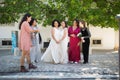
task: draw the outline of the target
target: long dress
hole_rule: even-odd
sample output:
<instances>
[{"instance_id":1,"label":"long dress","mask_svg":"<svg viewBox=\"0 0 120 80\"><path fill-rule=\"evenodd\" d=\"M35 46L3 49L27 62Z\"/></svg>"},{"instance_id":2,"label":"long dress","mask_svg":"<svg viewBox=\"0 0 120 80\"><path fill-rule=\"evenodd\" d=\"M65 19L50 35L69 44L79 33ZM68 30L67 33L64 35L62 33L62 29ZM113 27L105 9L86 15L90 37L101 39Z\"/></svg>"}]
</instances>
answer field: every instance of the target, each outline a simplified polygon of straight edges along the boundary
<instances>
[{"instance_id":1,"label":"long dress","mask_svg":"<svg viewBox=\"0 0 120 80\"><path fill-rule=\"evenodd\" d=\"M62 40L60 44L60 47L61 51L60 49L61 53L61 63L68 63L68 50L67 52L68 48L68 29L67 28L61 29L60 36L61 39L64 35L64 32L66 32L66 36L65 34L66 37Z\"/></svg>"},{"instance_id":2,"label":"long dress","mask_svg":"<svg viewBox=\"0 0 120 80\"><path fill-rule=\"evenodd\" d=\"M40 47L41 49L41 44L39 42L39 33L33 33L31 34L32 40L32 45L33 45L30 52L31 61L33 64L36 60L36 62L40 61L40 55L41 51ZM39 28L37 27L32 27L33 30L37 30Z\"/></svg>"},{"instance_id":3,"label":"long dress","mask_svg":"<svg viewBox=\"0 0 120 80\"><path fill-rule=\"evenodd\" d=\"M73 27L69 27L68 32L68 34L70 38L70 42L69 51L68 56L69 54L69 61L78 62L79 62L81 58L80 55L80 46L78 46L78 43L82 40L76 36L78 35L76 34L80 33L80 28L78 27L74 30L73 31ZM75 37L72 37L69 35L74 34L75 34Z\"/></svg>"},{"instance_id":4,"label":"long dress","mask_svg":"<svg viewBox=\"0 0 120 80\"><path fill-rule=\"evenodd\" d=\"M20 37L19 46L21 50L30 51L30 49L32 45L31 37L31 33L32 29L27 21L24 21L21 26Z\"/></svg>"},{"instance_id":5,"label":"long dress","mask_svg":"<svg viewBox=\"0 0 120 80\"><path fill-rule=\"evenodd\" d=\"M60 44L57 44L53 38L52 37L51 35L51 40L49 45L45 52L44 54L43 52L43 56L41 58L42 61L45 62L56 63L60 63L61 61L60 47ZM56 37L56 40L60 40L60 30L56 28L53 28L53 29L55 33L54 34L55 39Z\"/></svg>"}]
</instances>

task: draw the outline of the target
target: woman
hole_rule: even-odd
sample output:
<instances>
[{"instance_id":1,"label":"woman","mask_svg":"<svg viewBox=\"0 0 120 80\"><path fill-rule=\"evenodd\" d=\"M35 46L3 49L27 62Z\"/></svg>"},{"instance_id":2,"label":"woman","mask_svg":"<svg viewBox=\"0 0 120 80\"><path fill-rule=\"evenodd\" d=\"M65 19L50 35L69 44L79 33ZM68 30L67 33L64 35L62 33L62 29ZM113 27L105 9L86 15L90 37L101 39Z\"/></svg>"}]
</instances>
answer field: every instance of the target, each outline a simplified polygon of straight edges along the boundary
<instances>
[{"instance_id":1,"label":"woman","mask_svg":"<svg viewBox=\"0 0 120 80\"><path fill-rule=\"evenodd\" d=\"M61 63L61 59L60 61L61 57L60 50L60 29L59 31L60 24L58 20L54 20L52 23L52 27L53 27L51 31L51 40L49 45L47 49L41 58L41 60L45 62L49 62L57 64L57 63Z\"/></svg>"},{"instance_id":2,"label":"woman","mask_svg":"<svg viewBox=\"0 0 120 80\"><path fill-rule=\"evenodd\" d=\"M19 26L20 32L20 39L19 46L22 51L22 54L20 62L21 62L21 66L20 71L23 72L28 72L28 71L24 66L25 61L24 61L26 57L27 60L28 65L29 63L29 69L33 69L38 68L32 64L30 58L30 49L32 45L31 38L31 33L40 31L38 30L32 30L32 29L29 24L29 23L31 20L31 16L28 12L27 14L25 14L21 21Z\"/></svg>"},{"instance_id":3,"label":"woman","mask_svg":"<svg viewBox=\"0 0 120 80\"><path fill-rule=\"evenodd\" d=\"M59 41L61 41L60 46L61 51L60 49L61 52L61 63L68 63L68 55L67 51L68 41L68 34L67 23L64 21L62 21L61 24L62 28L60 33L61 35L60 36L61 40Z\"/></svg>"},{"instance_id":4,"label":"woman","mask_svg":"<svg viewBox=\"0 0 120 80\"><path fill-rule=\"evenodd\" d=\"M70 41L69 52L69 59L70 63L77 63L75 64L79 63L81 58L80 57L80 42L81 40L78 36L77 38L77 34L81 33L80 32L79 21L75 19L73 23L73 26L69 27L68 32L68 36L70 37Z\"/></svg>"},{"instance_id":5,"label":"woman","mask_svg":"<svg viewBox=\"0 0 120 80\"><path fill-rule=\"evenodd\" d=\"M40 33L33 33L31 34L32 40L32 45L34 46L32 46L30 54L31 58L31 62L34 63L40 61L40 57L41 49L40 50L42 39ZM37 24L37 20L33 18L32 19L30 22L30 25L33 30L37 30L38 29Z\"/></svg>"},{"instance_id":6,"label":"woman","mask_svg":"<svg viewBox=\"0 0 120 80\"><path fill-rule=\"evenodd\" d=\"M81 20L79 25L80 25L81 28L82 38L84 41L82 44L82 49L84 62L82 63L84 64L88 63L89 55L89 51L90 39L91 35L89 30L88 29L85 24L85 23L86 22Z\"/></svg>"}]
</instances>

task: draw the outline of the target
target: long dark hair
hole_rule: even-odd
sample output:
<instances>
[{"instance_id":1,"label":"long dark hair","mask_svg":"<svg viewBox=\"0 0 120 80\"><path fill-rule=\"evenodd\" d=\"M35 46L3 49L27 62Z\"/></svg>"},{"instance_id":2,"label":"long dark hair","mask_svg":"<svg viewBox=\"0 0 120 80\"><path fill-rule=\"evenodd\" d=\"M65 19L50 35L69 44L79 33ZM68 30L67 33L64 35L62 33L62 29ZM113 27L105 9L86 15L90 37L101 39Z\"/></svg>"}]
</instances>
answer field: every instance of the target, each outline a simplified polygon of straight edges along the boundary
<instances>
[{"instance_id":1,"label":"long dark hair","mask_svg":"<svg viewBox=\"0 0 120 80\"><path fill-rule=\"evenodd\" d=\"M37 19L34 18L33 17L29 23L31 27L32 26L35 20L37 23ZM38 33L39 39L39 44L42 43L42 38L40 33Z\"/></svg>"},{"instance_id":2,"label":"long dark hair","mask_svg":"<svg viewBox=\"0 0 120 80\"><path fill-rule=\"evenodd\" d=\"M39 44L43 43L42 42L42 38L40 33L38 34L39 36Z\"/></svg>"},{"instance_id":3,"label":"long dark hair","mask_svg":"<svg viewBox=\"0 0 120 80\"><path fill-rule=\"evenodd\" d=\"M75 22L76 20L77 26L78 28L79 26L79 20L78 19L74 19Z\"/></svg>"},{"instance_id":4,"label":"long dark hair","mask_svg":"<svg viewBox=\"0 0 120 80\"><path fill-rule=\"evenodd\" d=\"M36 22L38 21L34 18L33 17L29 23L31 27L34 22L35 20Z\"/></svg>"},{"instance_id":5,"label":"long dark hair","mask_svg":"<svg viewBox=\"0 0 120 80\"><path fill-rule=\"evenodd\" d=\"M20 24L19 25L19 31L21 28L21 26L23 22L27 20L27 17L30 17L32 15L28 13L26 13L21 20Z\"/></svg>"},{"instance_id":6,"label":"long dark hair","mask_svg":"<svg viewBox=\"0 0 120 80\"><path fill-rule=\"evenodd\" d=\"M52 27L56 27L54 25L55 21L58 23L58 27L60 27L60 22L59 21L55 19L54 21L53 19L52 23Z\"/></svg>"}]
</instances>

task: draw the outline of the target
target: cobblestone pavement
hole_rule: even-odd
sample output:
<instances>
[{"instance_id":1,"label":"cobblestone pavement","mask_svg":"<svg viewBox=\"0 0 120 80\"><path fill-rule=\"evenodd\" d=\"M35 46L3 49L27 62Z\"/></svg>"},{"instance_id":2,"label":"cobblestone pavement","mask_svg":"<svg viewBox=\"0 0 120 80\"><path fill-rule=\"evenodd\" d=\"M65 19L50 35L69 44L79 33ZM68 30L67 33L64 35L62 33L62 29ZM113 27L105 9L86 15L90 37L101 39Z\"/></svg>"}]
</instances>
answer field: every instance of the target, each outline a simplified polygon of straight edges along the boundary
<instances>
[{"instance_id":1,"label":"cobblestone pavement","mask_svg":"<svg viewBox=\"0 0 120 80\"><path fill-rule=\"evenodd\" d=\"M110 52L106 52L104 53L96 53L90 54L90 60L88 64L82 64L82 62L78 64L54 64L41 62L37 63L36 64L38 68L33 70L30 70L30 72L24 73L19 72L19 68L20 62L19 63L20 56L16 56L10 55L0 56L0 80L7 80L5 79L12 80L30 80L35 80L44 79L48 80L53 79L53 80L57 79L62 80L64 79L73 80L73 79L68 79L69 78L74 78L74 79L75 80L118 80L119 67L118 62L119 61L118 52L113 52L115 53ZM27 65L26 66L27 68Z\"/></svg>"}]
</instances>

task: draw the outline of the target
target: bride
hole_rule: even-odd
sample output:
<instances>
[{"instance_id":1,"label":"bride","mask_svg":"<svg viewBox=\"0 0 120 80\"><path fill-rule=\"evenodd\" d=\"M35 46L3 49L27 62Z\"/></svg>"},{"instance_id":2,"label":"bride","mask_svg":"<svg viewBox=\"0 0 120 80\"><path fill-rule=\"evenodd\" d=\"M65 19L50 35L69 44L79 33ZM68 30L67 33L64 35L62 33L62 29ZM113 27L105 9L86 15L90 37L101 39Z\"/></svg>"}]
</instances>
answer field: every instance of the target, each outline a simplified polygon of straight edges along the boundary
<instances>
[{"instance_id":1,"label":"bride","mask_svg":"<svg viewBox=\"0 0 120 80\"><path fill-rule=\"evenodd\" d=\"M62 36L67 33L63 33L62 35L62 30L64 32L66 32L59 28L60 26L60 22L58 20L54 20L52 23L53 29L52 27L51 34L51 40L49 45L47 49L41 58L41 59L44 63L45 62L57 63L55 64L60 63L64 63L68 61L66 59L68 58L66 57L65 56L63 53L64 53L65 51L66 56L67 56L67 50L66 51L66 53L65 50L67 47L66 45L66 48L65 47L64 42L66 44L67 42L66 43L63 41L67 39L64 38L67 36Z\"/></svg>"}]
</instances>

